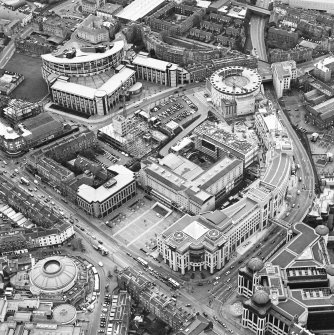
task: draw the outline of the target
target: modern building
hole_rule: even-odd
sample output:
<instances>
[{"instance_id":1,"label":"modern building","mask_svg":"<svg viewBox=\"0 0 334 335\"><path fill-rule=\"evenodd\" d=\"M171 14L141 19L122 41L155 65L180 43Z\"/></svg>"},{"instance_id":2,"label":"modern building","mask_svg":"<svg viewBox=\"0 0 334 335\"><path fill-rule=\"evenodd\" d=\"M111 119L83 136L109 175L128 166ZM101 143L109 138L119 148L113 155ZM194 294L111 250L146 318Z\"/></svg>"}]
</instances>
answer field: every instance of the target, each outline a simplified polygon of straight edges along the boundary
<instances>
[{"instance_id":1,"label":"modern building","mask_svg":"<svg viewBox=\"0 0 334 335\"><path fill-rule=\"evenodd\" d=\"M157 0L153 1L149 0L134 0L122 10L115 15L120 21L125 22L131 22L140 21L151 14L155 12L165 4L165 0Z\"/></svg>"},{"instance_id":2,"label":"modern building","mask_svg":"<svg viewBox=\"0 0 334 335\"><path fill-rule=\"evenodd\" d=\"M149 57L147 53L140 52L132 61L133 66L134 65L136 70L137 78L152 82L157 84L175 87L181 84L185 84L190 82L190 77L189 73L185 69L181 68L176 64L164 61Z\"/></svg>"},{"instance_id":3,"label":"modern building","mask_svg":"<svg viewBox=\"0 0 334 335\"><path fill-rule=\"evenodd\" d=\"M76 49L58 54L48 54L42 55L42 73L43 77L46 81L51 73L61 76L76 77L87 77L106 72L115 68L120 64L124 54L124 41L116 41L108 46L100 46L89 48Z\"/></svg>"},{"instance_id":4,"label":"modern building","mask_svg":"<svg viewBox=\"0 0 334 335\"><path fill-rule=\"evenodd\" d=\"M121 165L113 165L107 169L113 176L105 183L101 186L97 188L87 185L82 185L78 188L77 195L77 205L89 214L95 217L104 217L112 212L134 197L137 191L136 186L136 182L132 171Z\"/></svg>"},{"instance_id":5,"label":"modern building","mask_svg":"<svg viewBox=\"0 0 334 335\"><path fill-rule=\"evenodd\" d=\"M101 17L96 16L92 15L89 15L80 25L77 29L76 31L79 38L88 42L95 44L104 42L108 42L110 40L109 35L109 31L103 24L103 18Z\"/></svg>"},{"instance_id":6,"label":"modern building","mask_svg":"<svg viewBox=\"0 0 334 335\"><path fill-rule=\"evenodd\" d=\"M288 61L276 63L272 63L271 67L273 75L273 83L275 90L277 98L281 98L284 94L286 91L291 89L291 82L297 78L297 73L296 62L292 60L293 61Z\"/></svg>"},{"instance_id":7,"label":"modern building","mask_svg":"<svg viewBox=\"0 0 334 335\"><path fill-rule=\"evenodd\" d=\"M238 293L249 299L243 302L242 326L249 329L256 334L263 334L267 332L283 335L291 334L292 330L296 334L313 334L319 331L324 332L330 331L334 328L332 306L333 294L332 289L334 270L327 253L328 227L320 225L314 229L300 222L293 225L287 232L285 246L279 250L273 250L270 255L274 254L268 262L264 263L260 260L255 258L251 259L245 267L239 269L238 282Z\"/></svg>"},{"instance_id":8,"label":"modern building","mask_svg":"<svg viewBox=\"0 0 334 335\"><path fill-rule=\"evenodd\" d=\"M121 65L121 69L97 89L72 82L66 77L60 76L52 83L50 88L52 100L54 103L61 106L84 114L93 115L107 115L112 107L116 105L123 97L126 90L132 87L136 82L136 72L132 69Z\"/></svg>"},{"instance_id":9,"label":"modern building","mask_svg":"<svg viewBox=\"0 0 334 335\"><path fill-rule=\"evenodd\" d=\"M85 14L95 14L96 10L105 5L105 0L82 0L82 12Z\"/></svg>"},{"instance_id":10,"label":"modern building","mask_svg":"<svg viewBox=\"0 0 334 335\"><path fill-rule=\"evenodd\" d=\"M31 287L30 288L31 292L36 295L43 293L53 295L62 294L66 292L72 288L75 284L78 274L78 269L76 264L71 258L62 256L53 256L41 260L37 262L31 270L29 275Z\"/></svg>"},{"instance_id":11,"label":"modern building","mask_svg":"<svg viewBox=\"0 0 334 335\"><path fill-rule=\"evenodd\" d=\"M207 211L214 210L217 202L221 201L243 178L243 162L238 159L229 157L228 155L223 156L213 165L209 169L205 170L183 157L171 153L162 159L158 163L149 158L141 162L142 167L140 171L140 184L153 196L170 207L176 207L183 211L190 212L196 214Z\"/></svg>"},{"instance_id":12,"label":"modern building","mask_svg":"<svg viewBox=\"0 0 334 335\"><path fill-rule=\"evenodd\" d=\"M224 129L220 125L210 121L205 121L193 130L196 137L194 139L196 149L216 159L229 154L243 161L244 167L246 168L253 163L257 159L258 151L258 144L254 142L250 142L243 138L239 138L236 134Z\"/></svg>"},{"instance_id":13,"label":"modern building","mask_svg":"<svg viewBox=\"0 0 334 335\"><path fill-rule=\"evenodd\" d=\"M324 82L328 82L331 80L332 76L332 72L334 68L334 56L330 56L316 63L313 71L313 75L317 78Z\"/></svg>"},{"instance_id":14,"label":"modern building","mask_svg":"<svg viewBox=\"0 0 334 335\"><path fill-rule=\"evenodd\" d=\"M232 67L225 67L218 70L212 74L210 78L208 78L206 87L210 94L214 105L220 108L221 111L224 118L231 118L242 115L250 114L254 113L255 107L255 101L256 97L260 91L262 82L261 77L255 69L251 69L238 66Z\"/></svg>"}]
</instances>

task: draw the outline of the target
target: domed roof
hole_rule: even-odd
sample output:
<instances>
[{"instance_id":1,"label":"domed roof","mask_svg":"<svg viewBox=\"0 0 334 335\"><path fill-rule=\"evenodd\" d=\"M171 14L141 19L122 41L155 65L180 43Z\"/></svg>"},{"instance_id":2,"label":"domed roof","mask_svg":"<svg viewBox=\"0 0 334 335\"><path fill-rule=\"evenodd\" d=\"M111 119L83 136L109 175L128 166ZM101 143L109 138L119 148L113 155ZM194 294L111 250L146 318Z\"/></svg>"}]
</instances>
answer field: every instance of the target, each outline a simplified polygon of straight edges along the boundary
<instances>
[{"instance_id":1,"label":"domed roof","mask_svg":"<svg viewBox=\"0 0 334 335\"><path fill-rule=\"evenodd\" d=\"M263 305L267 304L270 300L269 294L265 291L261 289L262 290L258 290L253 294L252 299L253 302L258 305Z\"/></svg>"},{"instance_id":2,"label":"domed roof","mask_svg":"<svg viewBox=\"0 0 334 335\"><path fill-rule=\"evenodd\" d=\"M76 280L78 270L76 265L70 258L61 256L52 256L54 257L49 257L37 262L30 272L30 281L32 285L32 289L34 292L38 291L49 293L53 293L65 291L74 285L74 281Z\"/></svg>"},{"instance_id":3,"label":"domed roof","mask_svg":"<svg viewBox=\"0 0 334 335\"><path fill-rule=\"evenodd\" d=\"M64 304L57 306L53 311L53 319L58 323L62 324L66 324L73 323L76 319L77 312L75 307L69 304Z\"/></svg>"},{"instance_id":4,"label":"domed roof","mask_svg":"<svg viewBox=\"0 0 334 335\"><path fill-rule=\"evenodd\" d=\"M316 233L321 236L324 236L328 234L329 232L329 230L327 226L323 225L318 225L315 229Z\"/></svg>"},{"instance_id":5,"label":"domed roof","mask_svg":"<svg viewBox=\"0 0 334 335\"><path fill-rule=\"evenodd\" d=\"M334 264L331 264L326 267L326 271L328 275L334 276Z\"/></svg>"},{"instance_id":6,"label":"domed roof","mask_svg":"<svg viewBox=\"0 0 334 335\"><path fill-rule=\"evenodd\" d=\"M263 268L264 264L259 258L255 257L252 257L248 263L247 262L247 267L250 271L255 272L259 271Z\"/></svg>"}]
</instances>

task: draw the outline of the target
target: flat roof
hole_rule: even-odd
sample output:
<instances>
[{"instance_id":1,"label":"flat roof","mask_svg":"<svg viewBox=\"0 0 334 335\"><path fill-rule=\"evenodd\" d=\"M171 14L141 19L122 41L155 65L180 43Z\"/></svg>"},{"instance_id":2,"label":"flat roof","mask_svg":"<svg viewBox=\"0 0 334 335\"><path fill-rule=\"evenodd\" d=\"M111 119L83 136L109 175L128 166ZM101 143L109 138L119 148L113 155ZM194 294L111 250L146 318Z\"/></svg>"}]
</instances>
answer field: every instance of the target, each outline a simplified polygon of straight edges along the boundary
<instances>
[{"instance_id":1,"label":"flat roof","mask_svg":"<svg viewBox=\"0 0 334 335\"><path fill-rule=\"evenodd\" d=\"M105 201L134 180L134 174L132 171L121 165L113 165L108 168L109 171L117 173L117 175L112 178L117 182L113 186L109 187L105 187L106 183L96 189L88 185L82 185L78 187L77 195L84 200L89 203L97 202L101 203Z\"/></svg>"},{"instance_id":2,"label":"flat roof","mask_svg":"<svg viewBox=\"0 0 334 335\"><path fill-rule=\"evenodd\" d=\"M135 0L127 6L121 11L118 14L114 15L120 19L122 19L130 21L136 21L142 18L148 14L156 8L165 2L165 0Z\"/></svg>"},{"instance_id":3,"label":"flat roof","mask_svg":"<svg viewBox=\"0 0 334 335\"><path fill-rule=\"evenodd\" d=\"M116 41L114 42L112 47L104 52L105 53L94 53L84 52L79 49L75 50L77 51L75 58L58 57L56 56L51 53L42 55L42 59L48 62L60 64L70 64L83 63L102 59L117 53L124 49L124 42L125 41L121 40L120 41Z\"/></svg>"},{"instance_id":4,"label":"flat roof","mask_svg":"<svg viewBox=\"0 0 334 335\"><path fill-rule=\"evenodd\" d=\"M196 220L192 222L187 226L183 229L184 234L185 233L195 240L197 240L202 236L209 231L209 229L197 221Z\"/></svg>"},{"instance_id":5,"label":"flat roof","mask_svg":"<svg viewBox=\"0 0 334 335\"><path fill-rule=\"evenodd\" d=\"M95 95L96 89L86 86L75 83L69 82L59 79L55 81L55 83L50 87L53 89L79 96L86 98L91 99L91 100L95 98Z\"/></svg>"},{"instance_id":6,"label":"flat roof","mask_svg":"<svg viewBox=\"0 0 334 335\"><path fill-rule=\"evenodd\" d=\"M117 89L121 87L123 83L127 81L130 78L136 73L135 71L125 66L122 70L114 75L107 81L97 90L102 91L104 91L109 95L116 91Z\"/></svg>"},{"instance_id":7,"label":"flat roof","mask_svg":"<svg viewBox=\"0 0 334 335\"><path fill-rule=\"evenodd\" d=\"M138 55L133 59L132 63L136 65L142 66L155 69L161 71L166 71L167 67L171 65L173 68L177 68L177 65L174 63L168 62L153 58L142 55Z\"/></svg>"}]
</instances>

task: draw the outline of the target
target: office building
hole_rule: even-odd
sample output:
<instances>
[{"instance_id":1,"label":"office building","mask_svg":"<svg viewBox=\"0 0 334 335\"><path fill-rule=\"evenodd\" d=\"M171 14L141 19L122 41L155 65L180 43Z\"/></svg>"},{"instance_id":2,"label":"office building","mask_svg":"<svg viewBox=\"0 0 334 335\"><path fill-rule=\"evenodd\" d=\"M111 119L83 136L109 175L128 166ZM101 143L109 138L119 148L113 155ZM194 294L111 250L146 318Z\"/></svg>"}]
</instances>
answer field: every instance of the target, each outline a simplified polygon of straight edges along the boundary
<instances>
[{"instance_id":1,"label":"office building","mask_svg":"<svg viewBox=\"0 0 334 335\"><path fill-rule=\"evenodd\" d=\"M54 14L47 16L42 22L42 28L43 32L51 36L54 36L59 37L63 39L67 38L70 34L71 32L70 28L66 22L66 21L62 20L60 16L56 14Z\"/></svg>"},{"instance_id":2,"label":"office building","mask_svg":"<svg viewBox=\"0 0 334 335\"><path fill-rule=\"evenodd\" d=\"M330 56L316 63L313 71L313 75L317 78L324 82L328 82L331 80L332 76L332 72L334 68L334 57L332 56Z\"/></svg>"},{"instance_id":3,"label":"office building","mask_svg":"<svg viewBox=\"0 0 334 335\"><path fill-rule=\"evenodd\" d=\"M190 77L189 73L185 69L181 68L176 64L156 59L149 57L147 53L140 52L132 61L132 63L135 67L138 78L145 80L150 81L157 84L175 87L181 84L190 83Z\"/></svg>"},{"instance_id":4,"label":"office building","mask_svg":"<svg viewBox=\"0 0 334 335\"><path fill-rule=\"evenodd\" d=\"M296 62L292 60L293 61L288 61L276 63L272 63L271 67L273 75L273 83L275 90L277 98L281 98L287 90L290 90L291 86L291 81L295 80L297 77L297 73Z\"/></svg>"},{"instance_id":5,"label":"office building","mask_svg":"<svg viewBox=\"0 0 334 335\"><path fill-rule=\"evenodd\" d=\"M150 190L150 194L166 205L177 207L184 211L190 212L196 214L210 210L214 210L216 203L220 201L242 180L243 174L243 163L241 160L224 155L210 168L205 170L183 157L171 153L162 159L158 163L149 158L141 162L142 166L140 173L140 182L143 187Z\"/></svg>"},{"instance_id":6,"label":"office building","mask_svg":"<svg viewBox=\"0 0 334 335\"><path fill-rule=\"evenodd\" d=\"M51 73L59 76L76 77L88 77L114 69L119 65L123 57L124 51L124 41L116 41L108 46L102 46L87 48L75 49L57 54L48 54L42 55L42 73L43 77L46 81Z\"/></svg>"},{"instance_id":7,"label":"office building","mask_svg":"<svg viewBox=\"0 0 334 335\"><path fill-rule=\"evenodd\" d=\"M260 91L262 81L260 76L256 70L237 66L232 67L225 67L220 69L213 73L207 81L207 89L211 96L213 104L219 108L225 118L232 118L236 116L244 115L254 113L255 107L255 100L257 95Z\"/></svg>"},{"instance_id":8,"label":"office building","mask_svg":"<svg viewBox=\"0 0 334 335\"><path fill-rule=\"evenodd\" d=\"M194 140L196 149L216 159L226 155L226 152L243 161L244 167L248 167L250 165L257 159L258 151L258 144L241 138L237 134L225 129L220 125L210 121L205 121L193 130L196 136Z\"/></svg>"},{"instance_id":9,"label":"office building","mask_svg":"<svg viewBox=\"0 0 334 335\"><path fill-rule=\"evenodd\" d=\"M104 115L108 114L110 109L120 101L125 93L125 90L131 88L136 82L135 71L125 66L121 66L121 69L103 84L98 89L71 82L69 78L59 77L50 86L52 101L59 105L84 114L93 115Z\"/></svg>"},{"instance_id":10,"label":"office building","mask_svg":"<svg viewBox=\"0 0 334 335\"><path fill-rule=\"evenodd\" d=\"M259 335L269 332L281 335L296 334L311 334L319 332L330 332L334 327L332 303L333 297L332 287L334 271L327 252L327 244L329 229L321 224L314 229L300 222L293 225L287 232L285 247L270 252L271 259L265 263L255 258L251 259L246 266L239 269L238 282L238 293L249 299L243 302L242 326Z\"/></svg>"},{"instance_id":11,"label":"office building","mask_svg":"<svg viewBox=\"0 0 334 335\"><path fill-rule=\"evenodd\" d=\"M334 123L334 116L333 112L334 104L334 98L330 98L318 104L313 106L310 104L306 104L305 107L307 112L305 116L307 120L311 122L311 124L316 126L321 129L328 128L326 127L331 127Z\"/></svg>"},{"instance_id":12,"label":"office building","mask_svg":"<svg viewBox=\"0 0 334 335\"><path fill-rule=\"evenodd\" d=\"M109 31L103 24L103 18L92 15L89 15L80 25L77 29L76 32L77 32L77 36L82 39L93 44L101 43L103 42L107 42L110 40L109 35Z\"/></svg>"},{"instance_id":13,"label":"office building","mask_svg":"<svg viewBox=\"0 0 334 335\"><path fill-rule=\"evenodd\" d=\"M101 186L97 188L87 185L80 185L77 192L77 205L89 214L95 217L104 217L114 211L136 195L136 183L133 172L125 167L120 165L113 165L107 169L112 176L108 181Z\"/></svg>"},{"instance_id":14,"label":"office building","mask_svg":"<svg viewBox=\"0 0 334 335\"><path fill-rule=\"evenodd\" d=\"M115 14L116 14L122 10L122 6L118 4L112 3L106 3L105 5L101 7L96 10L96 16L101 17L105 20L109 21L109 22L114 20L114 18Z\"/></svg>"},{"instance_id":15,"label":"office building","mask_svg":"<svg viewBox=\"0 0 334 335\"><path fill-rule=\"evenodd\" d=\"M0 94L4 95L8 95L14 91L23 81L25 79L23 75L21 74L5 70L1 70L0 85Z\"/></svg>"},{"instance_id":16,"label":"office building","mask_svg":"<svg viewBox=\"0 0 334 335\"><path fill-rule=\"evenodd\" d=\"M8 120L11 124L15 124L19 121L38 115L41 111L41 107L38 103L34 103L27 101L19 99L10 99L6 107L3 108L3 114L4 118Z\"/></svg>"}]
</instances>

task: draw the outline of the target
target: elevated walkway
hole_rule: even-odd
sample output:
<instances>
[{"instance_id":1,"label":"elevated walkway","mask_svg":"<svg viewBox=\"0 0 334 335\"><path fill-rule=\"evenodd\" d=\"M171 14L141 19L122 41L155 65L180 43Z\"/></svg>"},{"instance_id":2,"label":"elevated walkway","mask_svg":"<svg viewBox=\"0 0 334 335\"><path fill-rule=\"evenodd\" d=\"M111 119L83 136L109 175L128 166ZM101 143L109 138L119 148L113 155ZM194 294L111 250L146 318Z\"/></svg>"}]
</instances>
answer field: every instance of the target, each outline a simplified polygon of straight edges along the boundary
<instances>
[{"instance_id":1,"label":"elevated walkway","mask_svg":"<svg viewBox=\"0 0 334 335\"><path fill-rule=\"evenodd\" d=\"M275 224L285 229L289 229L291 228L291 224L284 220L277 218L273 219L275 218L270 218L269 221L270 224Z\"/></svg>"}]
</instances>

